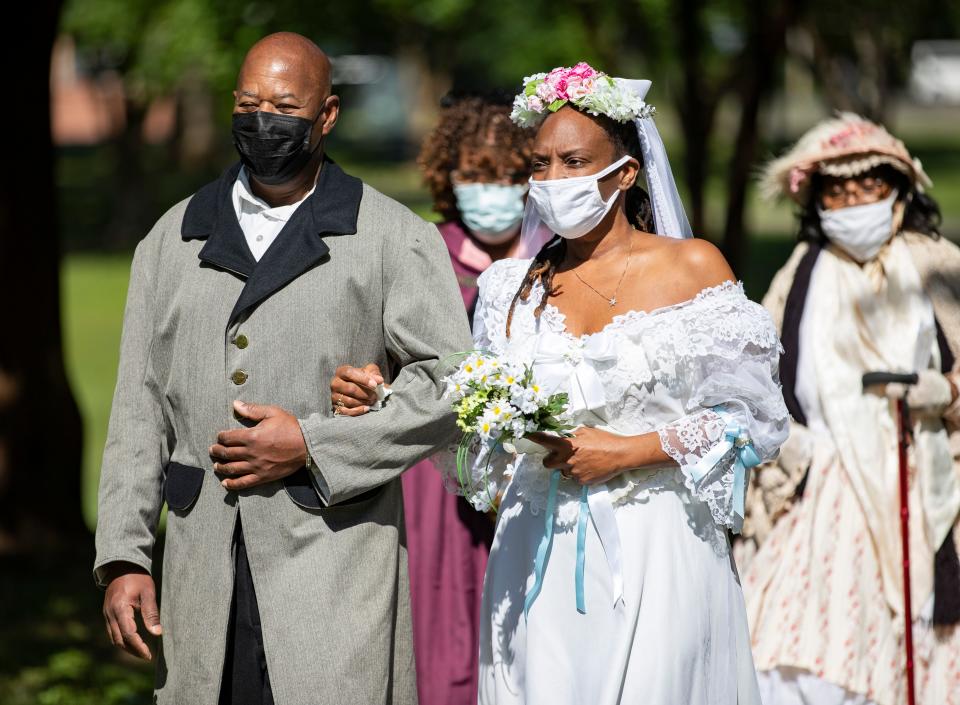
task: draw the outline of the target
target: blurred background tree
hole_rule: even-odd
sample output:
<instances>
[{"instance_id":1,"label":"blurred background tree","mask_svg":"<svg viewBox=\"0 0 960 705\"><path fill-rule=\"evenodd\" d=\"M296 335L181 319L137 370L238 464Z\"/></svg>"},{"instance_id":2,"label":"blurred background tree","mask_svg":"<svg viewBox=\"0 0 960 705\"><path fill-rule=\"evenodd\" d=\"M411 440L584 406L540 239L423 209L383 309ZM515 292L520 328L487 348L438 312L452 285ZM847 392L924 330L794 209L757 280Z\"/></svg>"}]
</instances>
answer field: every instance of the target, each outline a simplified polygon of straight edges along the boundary
<instances>
[{"instance_id":1,"label":"blurred background tree","mask_svg":"<svg viewBox=\"0 0 960 705\"><path fill-rule=\"evenodd\" d=\"M918 39L956 38L960 24L960 4L952 0L920 0L908 3L891 0L850 0L840 3L823 0L812 0L809 12L802 19L803 36L798 34L792 47L794 55L801 59L818 79L826 101L835 109L852 111L884 123L890 116L891 100L907 83L911 64L911 48Z\"/></svg>"},{"instance_id":2,"label":"blurred background tree","mask_svg":"<svg viewBox=\"0 0 960 705\"><path fill-rule=\"evenodd\" d=\"M794 224L790 206L764 204L755 195L752 181L757 165L834 109L854 110L888 123L923 160L936 185L932 193L944 207L946 235L960 238L960 15L956 0L846 0L526 0L357 0L324 4L289 0L34 0L11 25L21 41L4 44L17 88L42 93L35 101L16 106L16 131L10 135L0 191L0 279L6 286L13 325L0 335L0 557L0 587L0 703L149 703L150 674L115 655L101 635L98 596L89 579L99 466L116 369L120 325L132 249L164 211L211 179L234 160L229 124L235 75L246 49L269 31L288 30L304 33L330 52L344 111L328 149L346 168L427 217L433 217L413 159L447 89L517 89L523 76L584 59L614 75L652 78L651 96L695 232L720 244L755 299L792 247Z\"/></svg>"},{"instance_id":3,"label":"blurred background tree","mask_svg":"<svg viewBox=\"0 0 960 705\"><path fill-rule=\"evenodd\" d=\"M54 176L56 155L50 137L50 105L47 94L50 79L51 51L57 33L61 2L36 2L31 5L17 43L4 42L6 65L13 67L18 95L35 97L18 103L5 140L5 166L0 172L0 279L7 293L7 322L0 338L0 553L49 549L75 537L87 538L78 499L81 495L81 417L67 380L62 351L60 295L60 254Z\"/></svg>"}]
</instances>

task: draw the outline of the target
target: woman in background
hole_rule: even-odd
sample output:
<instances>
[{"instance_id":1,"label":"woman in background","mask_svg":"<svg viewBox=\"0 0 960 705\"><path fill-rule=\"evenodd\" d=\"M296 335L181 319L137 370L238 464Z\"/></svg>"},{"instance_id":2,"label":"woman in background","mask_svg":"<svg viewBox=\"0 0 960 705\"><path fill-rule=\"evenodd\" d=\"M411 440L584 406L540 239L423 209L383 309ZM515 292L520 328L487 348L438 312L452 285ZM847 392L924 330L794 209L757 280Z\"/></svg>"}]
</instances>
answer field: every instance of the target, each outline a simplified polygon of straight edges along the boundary
<instances>
[{"instance_id":1,"label":"woman in background","mask_svg":"<svg viewBox=\"0 0 960 705\"><path fill-rule=\"evenodd\" d=\"M438 226L450 252L452 262L460 283L465 305L471 318L477 294L476 278L494 261L514 254L518 243L530 168L531 133L510 122L510 98L497 95L445 98L439 123L425 140L418 161L434 201L434 209L444 220Z\"/></svg>"},{"instance_id":2,"label":"woman in background","mask_svg":"<svg viewBox=\"0 0 960 705\"><path fill-rule=\"evenodd\" d=\"M776 275L764 302L778 326L785 350L780 368L785 399L794 421L778 460L755 473L744 536L752 538L738 548L762 698L766 705L898 705L906 702L905 650L898 480L898 451L895 406L882 389L862 391L862 374L871 371L918 372L920 382L906 396L914 424L910 456L910 561L917 704L960 704L960 574L955 543L960 497L960 462L953 456L960 448L957 356L960 351L960 248L939 236L940 209L923 187L931 185L919 162L885 129L856 115L843 114L811 129L788 154L768 166L764 184L769 195L784 195L800 206L800 242L784 268Z\"/></svg>"},{"instance_id":3,"label":"woman in background","mask_svg":"<svg viewBox=\"0 0 960 705\"><path fill-rule=\"evenodd\" d=\"M474 510L465 499L446 492L441 475L430 461L422 461L402 475L406 521L415 652L420 705L475 705L477 689L477 649L483 577L495 527L491 518ZM418 161L433 198L433 208L444 220L437 226L448 248L470 320L477 298L477 277L495 261L514 253L518 244L530 165L531 133L510 121L510 97L475 96L445 97L438 125L425 139ZM337 413L352 415L363 413L376 401L369 384L383 382L379 369L372 365L353 371L366 394L354 395L356 388L346 389L346 380L333 380L334 400L341 403Z\"/></svg>"}]
</instances>

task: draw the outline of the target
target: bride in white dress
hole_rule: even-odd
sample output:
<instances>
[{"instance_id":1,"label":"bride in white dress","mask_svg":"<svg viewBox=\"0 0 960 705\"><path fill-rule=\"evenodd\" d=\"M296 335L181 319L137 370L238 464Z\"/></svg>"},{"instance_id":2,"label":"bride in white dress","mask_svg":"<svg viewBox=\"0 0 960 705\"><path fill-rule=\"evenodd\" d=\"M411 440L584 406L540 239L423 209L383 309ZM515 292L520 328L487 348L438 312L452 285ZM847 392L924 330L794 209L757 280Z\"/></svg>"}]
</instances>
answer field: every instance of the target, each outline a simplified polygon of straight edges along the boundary
<instances>
[{"instance_id":1,"label":"bride in white dress","mask_svg":"<svg viewBox=\"0 0 960 705\"><path fill-rule=\"evenodd\" d=\"M531 259L500 260L483 273L474 325L475 346L503 358L534 364L535 378L551 391L567 391L576 431L570 439L531 434L545 452L514 456L497 447L476 460L471 498L478 510L500 495L498 524L486 574L481 619L479 702L484 705L733 705L759 702L742 593L731 557L727 530L740 528L747 467L776 455L789 421L777 379L779 340L767 312L747 299L720 253L707 242L691 238L662 147L643 97L650 82L613 81L582 64L529 78L513 115L520 123L537 126L525 232L528 243L540 233L558 234ZM644 168L652 199L634 184Z\"/></svg>"},{"instance_id":2,"label":"bride in white dress","mask_svg":"<svg viewBox=\"0 0 960 705\"><path fill-rule=\"evenodd\" d=\"M649 120L619 122L605 115L593 116L569 103L538 121L529 201L550 231L560 235L530 260L502 260L481 275L474 345L502 358L533 362L536 377L548 387L568 392L579 429L571 439L536 438L551 451L548 456L506 456L482 468L488 482L476 494L477 501L502 491L497 529L487 568L481 622L479 703L538 705L640 703L647 705L730 705L759 702L741 588L731 561L727 531L742 521L743 471L735 462L749 440L747 464L774 456L787 431L787 415L777 379L779 343L772 321L761 307L747 299L721 255L705 241L653 235L644 200L634 187L643 158L654 199L657 233L682 236L686 219L664 191L665 154L647 147L655 138ZM560 469L563 477L550 503L550 469ZM537 551L546 547L538 586ZM582 581L577 579L577 554L584 555ZM588 487L586 512L581 507L582 487ZM587 529L578 551L579 526Z\"/></svg>"}]
</instances>

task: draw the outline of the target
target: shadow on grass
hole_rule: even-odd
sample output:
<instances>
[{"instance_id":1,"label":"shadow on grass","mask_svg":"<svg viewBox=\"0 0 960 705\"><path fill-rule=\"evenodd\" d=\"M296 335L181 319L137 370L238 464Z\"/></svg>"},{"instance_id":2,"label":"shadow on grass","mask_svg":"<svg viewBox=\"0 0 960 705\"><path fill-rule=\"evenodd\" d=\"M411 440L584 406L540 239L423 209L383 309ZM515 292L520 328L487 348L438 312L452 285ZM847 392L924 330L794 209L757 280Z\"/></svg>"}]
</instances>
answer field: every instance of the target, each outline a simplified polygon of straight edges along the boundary
<instances>
[{"instance_id":1,"label":"shadow on grass","mask_svg":"<svg viewBox=\"0 0 960 705\"><path fill-rule=\"evenodd\" d=\"M0 557L0 703L8 705L147 705L152 702L153 666L118 652L108 641L101 613L103 593L94 585L91 573L94 553L91 540L84 547L56 557Z\"/></svg>"}]
</instances>

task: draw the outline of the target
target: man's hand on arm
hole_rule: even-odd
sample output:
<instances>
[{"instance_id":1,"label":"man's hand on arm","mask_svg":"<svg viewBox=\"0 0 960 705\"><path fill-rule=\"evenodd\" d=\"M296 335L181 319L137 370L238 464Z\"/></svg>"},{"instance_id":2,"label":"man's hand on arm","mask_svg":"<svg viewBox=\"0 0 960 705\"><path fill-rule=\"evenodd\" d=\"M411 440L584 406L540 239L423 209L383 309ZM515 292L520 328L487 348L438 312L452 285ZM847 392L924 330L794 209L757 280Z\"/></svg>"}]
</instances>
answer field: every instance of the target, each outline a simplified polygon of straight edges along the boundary
<instances>
[{"instance_id":1,"label":"man's hand on arm","mask_svg":"<svg viewBox=\"0 0 960 705\"><path fill-rule=\"evenodd\" d=\"M214 462L214 470L225 477L220 484L230 490L240 490L282 479L292 474L306 463L307 455L306 445L297 418L285 410L277 406L250 404L238 401L233 406L240 417L256 422L254 427L221 431L217 437L217 443L210 448L210 455Z\"/></svg>"},{"instance_id":2,"label":"man's hand on arm","mask_svg":"<svg viewBox=\"0 0 960 705\"><path fill-rule=\"evenodd\" d=\"M154 580L142 567L126 562L114 562L104 567L108 584L104 600L103 611L108 636L112 644L129 653L145 660L151 660L152 656L150 649L138 631L135 615L139 610L144 625L149 633L155 636L162 634Z\"/></svg>"}]
</instances>

